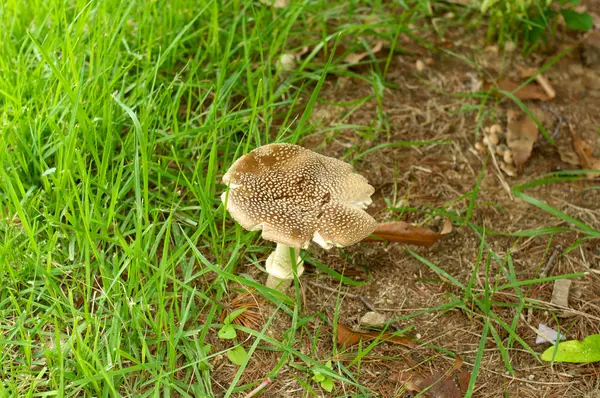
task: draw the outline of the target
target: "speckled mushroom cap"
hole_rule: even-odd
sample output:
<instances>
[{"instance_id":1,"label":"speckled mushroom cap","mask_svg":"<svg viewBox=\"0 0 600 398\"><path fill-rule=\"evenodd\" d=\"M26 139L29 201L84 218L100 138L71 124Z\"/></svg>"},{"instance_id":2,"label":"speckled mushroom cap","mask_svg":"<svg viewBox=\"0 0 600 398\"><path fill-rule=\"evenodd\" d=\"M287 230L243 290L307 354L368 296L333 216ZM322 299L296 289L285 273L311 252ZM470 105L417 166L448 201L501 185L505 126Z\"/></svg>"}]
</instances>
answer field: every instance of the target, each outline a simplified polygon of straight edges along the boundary
<instances>
[{"instance_id":1,"label":"speckled mushroom cap","mask_svg":"<svg viewBox=\"0 0 600 398\"><path fill-rule=\"evenodd\" d=\"M260 147L238 159L223 177L223 182L229 185L229 192L222 195L222 199L233 218L247 230L262 230L262 238L294 247L307 247L311 239L327 249L333 245L341 247L353 244L363 239L373 232L377 222L362 209L369 205L374 189L364 177L354 172L350 165L339 160L325 156L296 145L286 144L271 144Z\"/></svg>"}]
</instances>

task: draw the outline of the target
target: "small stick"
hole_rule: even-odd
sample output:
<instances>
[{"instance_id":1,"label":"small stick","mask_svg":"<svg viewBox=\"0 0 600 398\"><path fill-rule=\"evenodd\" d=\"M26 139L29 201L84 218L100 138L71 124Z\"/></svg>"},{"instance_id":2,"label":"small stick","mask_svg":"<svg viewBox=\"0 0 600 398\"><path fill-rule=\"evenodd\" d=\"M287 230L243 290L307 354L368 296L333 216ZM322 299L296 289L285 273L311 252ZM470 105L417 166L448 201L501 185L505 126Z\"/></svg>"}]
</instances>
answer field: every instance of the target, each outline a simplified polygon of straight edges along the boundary
<instances>
[{"instance_id":1,"label":"small stick","mask_svg":"<svg viewBox=\"0 0 600 398\"><path fill-rule=\"evenodd\" d=\"M492 147L490 142L488 142L487 146L498 176L501 185L507 193L512 202L513 200L514 202L514 198L511 192L511 188L510 187L504 178L496 159L495 154L495 152Z\"/></svg>"},{"instance_id":2,"label":"small stick","mask_svg":"<svg viewBox=\"0 0 600 398\"><path fill-rule=\"evenodd\" d=\"M251 398L258 394L259 392L269 384L271 383L271 379L270 378L266 378L262 383L249 393L243 397L246 398Z\"/></svg>"},{"instance_id":3,"label":"small stick","mask_svg":"<svg viewBox=\"0 0 600 398\"><path fill-rule=\"evenodd\" d=\"M362 295L354 294L346 292L342 292L342 293L350 298L359 299L365 306L368 310L372 311L376 311L375 307L363 296ZM341 292L339 290L323 285L320 284L316 282L310 281L309 284L322 289L328 291L335 293Z\"/></svg>"},{"instance_id":4,"label":"small stick","mask_svg":"<svg viewBox=\"0 0 600 398\"><path fill-rule=\"evenodd\" d=\"M538 74L535 78L537 82L544 90L550 99L552 99L556 97L556 92L550 84L548 80L542 74Z\"/></svg>"},{"instance_id":5,"label":"small stick","mask_svg":"<svg viewBox=\"0 0 600 398\"><path fill-rule=\"evenodd\" d=\"M558 254L562 249L561 246L557 246L554 250L549 259L547 263L540 274L540 278L544 278L547 277L550 271L553 266L555 261Z\"/></svg>"}]
</instances>

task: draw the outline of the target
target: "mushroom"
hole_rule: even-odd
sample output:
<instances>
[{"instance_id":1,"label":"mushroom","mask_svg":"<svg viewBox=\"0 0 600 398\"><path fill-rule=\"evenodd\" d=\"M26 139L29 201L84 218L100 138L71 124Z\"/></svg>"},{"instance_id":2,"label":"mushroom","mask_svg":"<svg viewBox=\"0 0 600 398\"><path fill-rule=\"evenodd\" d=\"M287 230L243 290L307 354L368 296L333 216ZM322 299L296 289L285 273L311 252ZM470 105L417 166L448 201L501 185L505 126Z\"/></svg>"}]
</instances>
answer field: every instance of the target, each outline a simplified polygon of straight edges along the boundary
<instances>
[{"instance_id":1,"label":"mushroom","mask_svg":"<svg viewBox=\"0 0 600 398\"><path fill-rule=\"evenodd\" d=\"M297 264L296 271L299 278L305 270L299 256L300 250L308 248L311 240L326 249L349 246L364 239L375 230L377 223L364 209L370 204L374 189L364 177L354 172L350 165L340 160L322 155L297 145L287 144L270 144L258 148L236 160L223 177L223 181L230 188L220 196L230 214L243 228L251 231L262 230L262 238L277 243L275 251L266 260L267 286L273 288L288 288L294 278L292 259Z\"/></svg>"}]
</instances>

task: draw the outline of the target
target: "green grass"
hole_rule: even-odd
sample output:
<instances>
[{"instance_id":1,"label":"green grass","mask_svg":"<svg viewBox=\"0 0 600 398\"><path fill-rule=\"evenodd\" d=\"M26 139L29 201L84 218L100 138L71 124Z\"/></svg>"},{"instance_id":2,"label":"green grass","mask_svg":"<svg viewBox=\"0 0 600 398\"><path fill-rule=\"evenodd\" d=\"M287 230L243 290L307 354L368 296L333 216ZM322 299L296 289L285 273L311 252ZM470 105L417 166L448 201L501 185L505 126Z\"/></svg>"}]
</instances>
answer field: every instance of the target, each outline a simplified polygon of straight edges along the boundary
<instances>
[{"instance_id":1,"label":"green grass","mask_svg":"<svg viewBox=\"0 0 600 398\"><path fill-rule=\"evenodd\" d=\"M299 1L284 9L274 9L254 1L129 1L6 1L0 8L0 360L0 396L215 396L249 392L263 380L240 385L247 363L239 367L231 386L216 386L209 360L225 352L208 348L206 340L220 329L221 303L239 284L254 289L278 308L260 331L239 327L250 336L247 357L266 346L278 353L280 361L263 375L275 379L283 367L292 367L306 374L300 383L316 389L310 380L313 369L368 396L354 369L337 362L332 372L323 364L336 353L302 353L295 343L301 335L316 341L320 335L306 325L321 314L303 314L299 294L291 298L270 290L244 272L247 267L259 267L270 246L228 221L219 198L224 188L219 178L235 158L255 147L273 141L295 142L312 134L337 133L348 125L322 127L308 120L327 76L354 76L373 86L372 94L351 104L334 103L347 109L346 117L359 110L361 104L375 97L378 105L378 118L358 132L366 139L386 136L390 128L382 103L391 51L384 65L372 64L367 74L346 70L331 49L343 42L346 53L366 50L360 39L368 36L394 42L401 32L412 34L408 26L428 16L427 2L397 2L392 13L379 2ZM426 313L457 308L484 315L482 348L488 331L501 346L496 329L499 323L521 345L512 325L501 324L490 306L493 292L523 287L507 264L508 284L474 294L472 279L465 285L446 273L441 274L465 294ZM280 54L301 49L306 44L315 49L292 73L282 73L276 66ZM598 231L522 193L524 199L570 224L585 237L597 237ZM348 149L346 160L358 160L374 150L397 146L442 144L446 142L389 142L373 147L361 145ZM292 326L279 342L265 332L279 311L292 318ZM483 231L470 221L480 181L470 194L468 213L459 214L437 208L431 211ZM344 284L358 284L312 259L306 260ZM423 257L417 257L437 272L443 271ZM370 345L360 350L358 359L374 348ZM524 308L524 299L518 304L519 314ZM482 349L474 367L481 362Z\"/></svg>"}]
</instances>

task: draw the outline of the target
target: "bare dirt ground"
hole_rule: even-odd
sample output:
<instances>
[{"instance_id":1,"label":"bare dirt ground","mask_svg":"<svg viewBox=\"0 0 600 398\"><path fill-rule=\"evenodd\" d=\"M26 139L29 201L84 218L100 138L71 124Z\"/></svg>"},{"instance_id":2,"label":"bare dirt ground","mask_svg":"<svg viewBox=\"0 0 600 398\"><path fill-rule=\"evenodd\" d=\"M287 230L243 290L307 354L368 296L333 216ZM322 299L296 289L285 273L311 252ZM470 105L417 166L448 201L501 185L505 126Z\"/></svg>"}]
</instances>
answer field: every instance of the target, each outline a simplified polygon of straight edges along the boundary
<instances>
[{"instance_id":1,"label":"bare dirt ground","mask_svg":"<svg viewBox=\"0 0 600 398\"><path fill-rule=\"evenodd\" d=\"M569 124L598 152L600 145L600 64L587 62L584 46L576 45L581 35L563 38L545 52L524 59L518 52L506 56L494 46L490 46L478 37L464 37L457 31L455 39L449 38L437 44L474 62L470 64L450 54L418 48L415 54L394 56L386 79L399 88L385 88L381 109L373 98L345 119L348 108L329 104L350 102L373 93L373 87L362 79L345 77L327 79L312 120L326 128L341 124L372 125L382 110L391 128L368 141L349 128L327 136L311 136L300 144L339 159L354 145L360 142L362 151L384 143L402 141L452 141L451 145L412 147L389 147L370 152L354 165L376 188L373 205L367 210L379 221L404 220L434 229L441 229L441 217L429 219L423 212L390 210L390 202L395 208L432 209L447 208L464 213L471 198L458 199L474 187L482 167L487 163L470 221L495 231L510 232L543 227L568 226L535 207L510 196L500 183L503 178L511 187L532 181L549 172L579 168L566 161L577 158L572 151ZM302 278L304 314L323 313L333 314L340 289L340 323L356 328L359 318L368 310L358 297L362 296L389 320L450 302L451 294L461 297L463 293L406 252L403 244L363 243L344 249L345 257L335 250L326 251L311 245L309 256L339 272L368 284L359 287L339 286L339 282L309 266ZM509 78L520 82L519 67L539 68L569 44L576 48L544 73L556 91L556 98L546 102L526 101L526 105L538 105L544 113L544 127L557 139L554 147L540 135L523 170L514 178L498 171L474 146L482 138L477 136L477 112L462 112L469 105L478 105L481 100L456 96L471 92L488 76L504 71ZM486 235L486 242L502 259L510 249L518 280L537 279L553 253L557 253L549 276L588 271L588 275L574 280L568 302L575 313L563 318L560 309L547 305L524 312L515 332L536 351L542 353L549 345L534 343L539 322L566 330L567 339L580 339L600 331L600 242L590 240L567 254L563 250L580 238L575 232L526 238ZM599 364L553 364L539 362L516 342L508 352L515 376L509 374L491 334L487 341L474 397L600 397ZM352 367L360 382L385 397L411 397L399 375L417 364L416 370L425 376L451 368L454 358L425 346L411 349L383 342L361 361L360 371ZM483 318L459 309L427 313L396 324L401 328L411 327L410 333L422 341L460 355L464 362L462 371L471 372L483 328ZM528 190L528 194L600 230L600 191L596 180L547 184ZM431 249L411 248L466 285L477 263L480 238L470 227L456 227ZM312 339L301 335L297 348L322 360L333 354L332 324L316 320L307 327L318 336L317 355L311 347ZM265 397L301 396L304 389L295 377L306 379L307 375L285 367L271 388L264 392ZM258 350L243 378L248 382L261 378L277 362L277 354ZM485 106L488 111L480 127L498 123L506 132L507 110L518 108L510 101ZM494 297L493 311L510 325L515 313L514 289ZM521 287L525 297L549 304L554 282L544 282ZM498 263L491 261L490 283L509 283ZM236 369L224 361L221 368L224 388ZM483 264L478 270L474 289L484 289L486 278ZM290 321L284 315L276 320L275 329L286 330ZM496 325L500 337L506 345L508 334ZM424 61L425 69L419 72L415 66L417 61ZM334 395L358 393L340 390ZM408 40L400 43L415 47Z\"/></svg>"}]
</instances>

